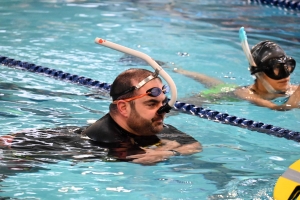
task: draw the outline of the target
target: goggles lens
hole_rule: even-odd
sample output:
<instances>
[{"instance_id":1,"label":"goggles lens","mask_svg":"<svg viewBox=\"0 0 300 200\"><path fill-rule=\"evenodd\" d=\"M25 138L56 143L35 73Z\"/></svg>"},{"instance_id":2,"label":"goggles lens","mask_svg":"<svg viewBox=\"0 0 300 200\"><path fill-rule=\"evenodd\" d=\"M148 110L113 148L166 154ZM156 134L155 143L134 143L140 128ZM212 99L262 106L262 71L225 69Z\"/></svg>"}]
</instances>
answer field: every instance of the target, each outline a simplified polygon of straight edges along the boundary
<instances>
[{"instance_id":1,"label":"goggles lens","mask_svg":"<svg viewBox=\"0 0 300 200\"><path fill-rule=\"evenodd\" d=\"M145 94L137 95L137 96L125 99L122 100L128 102L136 99L141 98L148 95L149 96L154 97L158 97L161 93L165 94L169 92L169 87L166 85L164 85L161 89L157 87L149 88L151 89L147 90ZM112 102L114 103L115 104L120 100L116 100Z\"/></svg>"},{"instance_id":2,"label":"goggles lens","mask_svg":"<svg viewBox=\"0 0 300 200\"><path fill-rule=\"evenodd\" d=\"M165 85L161 88L163 89L161 89L157 87L152 88L148 90L147 90L146 94L150 95L148 96L156 97L160 95L162 93L164 93L165 94L169 92L169 87L166 85Z\"/></svg>"},{"instance_id":3,"label":"goggles lens","mask_svg":"<svg viewBox=\"0 0 300 200\"><path fill-rule=\"evenodd\" d=\"M286 78L294 71L296 63L294 59L290 57L280 57L282 58L270 59L266 64L266 68L264 71L267 76L275 80L279 80L285 78Z\"/></svg>"}]
</instances>

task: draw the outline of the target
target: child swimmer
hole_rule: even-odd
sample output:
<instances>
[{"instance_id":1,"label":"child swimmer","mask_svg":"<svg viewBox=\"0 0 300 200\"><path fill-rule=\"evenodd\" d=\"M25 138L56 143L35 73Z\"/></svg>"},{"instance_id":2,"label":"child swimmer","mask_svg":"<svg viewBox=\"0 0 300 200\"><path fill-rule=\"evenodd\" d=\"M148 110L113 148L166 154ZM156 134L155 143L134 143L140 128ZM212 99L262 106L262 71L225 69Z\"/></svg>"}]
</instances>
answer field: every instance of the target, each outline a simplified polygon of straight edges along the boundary
<instances>
[{"instance_id":1,"label":"child swimmer","mask_svg":"<svg viewBox=\"0 0 300 200\"><path fill-rule=\"evenodd\" d=\"M291 57L287 56L281 47L275 43L267 40L257 43L251 50L251 54L256 65L250 65L250 71L256 78L253 84L248 86L238 87L231 84L227 84L217 79L199 73L181 69L174 69L175 72L191 77L208 87L210 89L200 93L200 97L205 99L220 98L224 95L230 97L231 101L243 99L259 106L265 107L276 110L289 110L293 108L299 108L300 98L300 87L290 84L290 75L294 70L297 62ZM284 104L278 105L273 101L280 97L284 97L285 99Z\"/></svg>"}]
</instances>

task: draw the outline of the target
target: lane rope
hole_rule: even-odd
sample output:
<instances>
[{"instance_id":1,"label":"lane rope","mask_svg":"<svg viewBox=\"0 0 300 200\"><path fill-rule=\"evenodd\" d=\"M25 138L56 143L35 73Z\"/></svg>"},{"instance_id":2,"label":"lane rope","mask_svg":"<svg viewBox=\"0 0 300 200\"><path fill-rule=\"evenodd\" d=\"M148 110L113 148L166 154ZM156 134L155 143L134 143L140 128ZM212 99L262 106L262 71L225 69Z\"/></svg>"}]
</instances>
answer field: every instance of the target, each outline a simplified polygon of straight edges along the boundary
<instances>
[{"instance_id":1,"label":"lane rope","mask_svg":"<svg viewBox=\"0 0 300 200\"><path fill-rule=\"evenodd\" d=\"M251 2L260 4L265 5L267 5L272 6L289 10L300 11L300 1L292 0L250 0Z\"/></svg>"}]
</instances>

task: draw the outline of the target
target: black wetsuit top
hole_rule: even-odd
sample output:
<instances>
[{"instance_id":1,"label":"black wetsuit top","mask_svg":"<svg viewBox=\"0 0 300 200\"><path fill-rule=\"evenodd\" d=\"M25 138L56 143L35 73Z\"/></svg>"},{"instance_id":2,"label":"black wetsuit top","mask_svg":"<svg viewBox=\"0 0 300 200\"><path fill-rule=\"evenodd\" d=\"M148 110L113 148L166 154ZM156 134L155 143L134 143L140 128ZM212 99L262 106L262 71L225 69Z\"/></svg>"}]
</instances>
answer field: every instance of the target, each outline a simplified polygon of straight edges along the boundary
<instances>
[{"instance_id":1,"label":"black wetsuit top","mask_svg":"<svg viewBox=\"0 0 300 200\"><path fill-rule=\"evenodd\" d=\"M116 144L121 143L126 143L128 142L142 147L154 144L159 142L160 140L156 135L150 136L138 136L131 133L125 130L116 123L109 114L106 114L106 115L87 128L83 133L84 134L94 141L101 143L111 144L116 143Z\"/></svg>"},{"instance_id":2,"label":"black wetsuit top","mask_svg":"<svg viewBox=\"0 0 300 200\"><path fill-rule=\"evenodd\" d=\"M174 140L181 144L187 144L197 142L194 138L180 131L174 127L170 125L164 125L164 129L156 135L148 136L138 136L127 131L118 125L112 118L109 113L105 115L105 116L98 120L84 131L83 134L87 136L97 144L100 146L110 147L113 153L117 150L123 152L124 155L118 155L119 159L121 157L144 152L140 147L147 147L152 146L159 145L161 139ZM126 151L121 151L125 149Z\"/></svg>"},{"instance_id":3,"label":"black wetsuit top","mask_svg":"<svg viewBox=\"0 0 300 200\"><path fill-rule=\"evenodd\" d=\"M187 144L197 142L194 138L182 132L170 125L164 125L164 129L156 135L150 136L137 136L123 129L113 120L109 114L107 114L89 127L66 127L51 129L38 129L27 130L17 133L11 144L11 149L27 152L31 155L48 155L56 157L79 157L83 155L90 157L105 158L110 157L118 160L122 160L126 159L126 156L145 152L140 147L154 146L159 144L160 139L174 140L181 144Z\"/></svg>"}]
</instances>

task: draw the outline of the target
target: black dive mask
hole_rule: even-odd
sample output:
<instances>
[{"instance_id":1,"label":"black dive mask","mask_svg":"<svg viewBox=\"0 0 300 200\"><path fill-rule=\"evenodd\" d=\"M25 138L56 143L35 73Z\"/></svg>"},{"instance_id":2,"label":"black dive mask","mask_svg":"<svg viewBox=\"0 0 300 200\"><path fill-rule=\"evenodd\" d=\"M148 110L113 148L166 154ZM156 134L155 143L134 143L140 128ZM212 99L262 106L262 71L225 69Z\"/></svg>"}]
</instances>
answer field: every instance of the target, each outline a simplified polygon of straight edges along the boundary
<instances>
[{"instance_id":1,"label":"black dive mask","mask_svg":"<svg viewBox=\"0 0 300 200\"><path fill-rule=\"evenodd\" d=\"M281 47L275 43L267 40L268 41L263 41L257 44L251 49L251 53L255 62L256 66L250 66L250 70L251 74L252 75L258 72L263 72L270 78L276 80L278 80L286 78L294 71L296 65L296 61L291 57L287 57L285 53Z\"/></svg>"},{"instance_id":2,"label":"black dive mask","mask_svg":"<svg viewBox=\"0 0 300 200\"><path fill-rule=\"evenodd\" d=\"M294 71L296 64L295 60L291 57L289 57L283 56L285 57L277 58L273 58L266 61L262 63L263 68L262 71L270 78L276 80L278 80L286 78Z\"/></svg>"}]
</instances>

